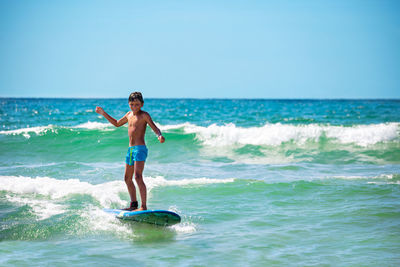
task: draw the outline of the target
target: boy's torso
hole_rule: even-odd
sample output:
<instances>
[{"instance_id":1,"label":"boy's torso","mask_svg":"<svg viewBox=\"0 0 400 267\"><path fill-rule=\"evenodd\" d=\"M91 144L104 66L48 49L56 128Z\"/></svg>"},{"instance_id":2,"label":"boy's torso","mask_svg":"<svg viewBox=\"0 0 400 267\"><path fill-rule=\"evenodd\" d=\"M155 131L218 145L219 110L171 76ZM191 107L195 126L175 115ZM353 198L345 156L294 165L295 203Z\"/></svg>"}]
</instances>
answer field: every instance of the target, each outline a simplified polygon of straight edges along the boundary
<instances>
[{"instance_id":1,"label":"boy's torso","mask_svg":"<svg viewBox=\"0 0 400 267\"><path fill-rule=\"evenodd\" d=\"M138 114L134 115L133 112L129 112L128 117L127 115L128 123L128 130L129 142L129 146L144 145L145 145L145 142L144 138L147 124L144 117L145 112L141 110Z\"/></svg>"}]
</instances>

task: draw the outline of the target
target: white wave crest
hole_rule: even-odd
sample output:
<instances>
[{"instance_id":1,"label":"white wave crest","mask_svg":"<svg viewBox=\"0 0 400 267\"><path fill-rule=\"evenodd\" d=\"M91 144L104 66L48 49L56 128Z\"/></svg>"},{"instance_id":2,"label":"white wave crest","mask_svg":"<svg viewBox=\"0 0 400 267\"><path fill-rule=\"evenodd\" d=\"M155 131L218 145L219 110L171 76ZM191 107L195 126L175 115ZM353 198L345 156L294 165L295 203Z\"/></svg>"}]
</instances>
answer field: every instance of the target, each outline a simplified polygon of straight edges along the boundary
<instances>
[{"instance_id":1,"label":"white wave crest","mask_svg":"<svg viewBox=\"0 0 400 267\"><path fill-rule=\"evenodd\" d=\"M105 123L95 122L88 121L88 122L80 124L76 126L72 127L73 128L85 129L94 130L111 130L113 126L109 123Z\"/></svg>"},{"instance_id":2,"label":"white wave crest","mask_svg":"<svg viewBox=\"0 0 400 267\"><path fill-rule=\"evenodd\" d=\"M121 224L117 222L115 216L111 214L105 213L102 209L92 205L91 204L88 208L81 212L80 216L87 222L87 225L90 230L95 233L102 232L111 232L115 234L121 238L126 238L130 239L135 237L134 228L130 227L126 224Z\"/></svg>"},{"instance_id":3,"label":"white wave crest","mask_svg":"<svg viewBox=\"0 0 400 267\"><path fill-rule=\"evenodd\" d=\"M113 181L95 185L87 182L83 182L77 179L60 180L48 177L38 177L34 178L21 176L0 176L0 190L4 190L8 192L19 194L37 194L48 197L51 199L60 199L69 195L76 194L85 194L93 197L100 202L103 207L108 207L113 203L120 205L124 205L127 203L120 198L120 193L127 193L126 184L122 181ZM215 179L205 178L174 180L168 180L160 176L155 177L145 177L144 180L149 191L156 187L165 186L176 186L199 185L218 183L224 183L233 182L235 179Z\"/></svg>"},{"instance_id":4,"label":"white wave crest","mask_svg":"<svg viewBox=\"0 0 400 267\"><path fill-rule=\"evenodd\" d=\"M44 135L48 132L56 133L57 134L59 129L68 129L72 130L77 129L100 130L108 131L112 130L113 126L112 125L108 123L92 122L88 121L88 122L80 124L79 125L70 127L50 125L45 126L29 127L19 129L11 130L6 130L0 131L0 134L9 135L22 135L26 138L28 139L30 138L32 134L40 135Z\"/></svg>"},{"instance_id":5,"label":"white wave crest","mask_svg":"<svg viewBox=\"0 0 400 267\"><path fill-rule=\"evenodd\" d=\"M172 228L176 233L181 234L188 234L196 232L196 224L195 224L192 222L181 222L181 223L171 226L171 230Z\"/></svg>"},{"instance_id":6,"label":"white wave crest","mask_svg":"<svg viewBox=\"0 0 400 267\"><path fill-rule=\"evenodd\" d=\"M11 135L22 135L26 138L28 139L30 138L32 133L36 134L37 135L42 135L49 131L57 133L57 129L52 125L47 125L49 126L44 126L30 127L13 130L10 130L0 131L0 134Z\"/></svg>"},{"instance_id":7,"label":"white wave crest","mask_svg":"<svg viewBox=\"0 0 400 267\"><path fill-rule=\"evenodd\" d=\"M59 199L74 194L87 194L92 196L98 200L103 206L112 203L116 203L123 204L123 202L117 194L126 190L125 184L121 181L114 181L96 185L81 181L77 179L60 180L48 177L39 177L33 178L21 176L0 176L0 189L18 194L37 194L49 197L51 199Z\"/></svg>"},{"instance_id":8,"label":"white wave crest","mask_svg":"<svg viewBox=\"0 0 400 267\"><path fill-rule=\"evenodd\" d=\"M38 216L38 220L42 220L46 219L55 215L61 214L65 212L65 206L45 200L37 199L31 199L22 197L6 195L6 199L10 202L16 203L24 205L28 205L33 209L34 213Z\"/></svg>"},{"instance_id":9,"label":"white wave crest","mask_svg":"<svg viewBox=\"0 0 400 267\"><path fill-rule=\"evenodd\" d=\"M392 180L396 177L398 177L398 174L379 174L381 175L369 176L359 176L355 175L343 176L330 176L332 177L327 176L327 178L342 179L348 180L367 179L387 180Z\"/></svg>"},{"instance_id":10,"label":"white wave crest","mask_svg":"<svg viewBox=\"0 0 400 267\"><path fill-rule=\"evenodd\" d=\"M184 128L185 133L192 133L196 134L196 138L205 145L212 146L251 145L264 145L277 146L285 142L294 142L301 145L308 141L313 141L318 142L320 138L325 136L332 139L342 144L348 144L352 143L361 146L366 146L375 144L381 142L385 142L395 140L399 138L399 123L384 123L367 125L345 126L337 126L314 124L300 125L280 124L282 123L269 124L259 127L250 127L248 128L238 127L232 123L221 126L214 124L207 127L199 126L191 124L176 125Z\"/></svg>"},{"instance_id":11,"label":"white wave crest","mask_svg":"<svg viewBox=\"0 0 400 267\"><path fill-rule=\"evenodd\" d=\"M146 184L149 184L148 188L152 189L152 188L160 186L180 186L201 185L212 184L221 183L229 183L234 182L234 178L220 179L204 178L206 177L200 178L187 179L177 180L168 180L161 176L158 176L154 178L145 178L145 179Z\"/></svg>"},{"instance_id":12,"label":"white wave crest","mask_svg":"<svg viewBox=\"0 0 400 267\"><path fill-rule=\"evenodd\" d=\"M189 128L195 126L192 124L187 122L187 123L178 124L174 125L162 125L158 123L156 123L157 127L162 131L166 131L171 130L181 129L189 127Z\"/></svg>"},{"instance_id":13,"label":"white wave crest","mask_svg":"<svg viewBox=\"0 0 400 267\"><path fill-rule=\"evenodd\" d=\"M167 131L179 129L183 129L185 133L191 134L195 134L197 139L205 145L210 146L255 145L264 145L277 146L287 142L292 142L301 145L308 141L313 141L318 142L321 137L326 137L334 140L342 144L355 144L361 146L366 146L388 141L399 140L400 134L400 123L395 122L363 125L345 126L338 126L315 124L294 125L277 123L273 124L268 123L263 126L257 127L239 127L232 123L222 125L198 126L187 122L187 123L172 125L156 125L163 131ZM27 138L31 138L31 134L42 135L49 132L57 133L59 129L63 128L72 130L77 129L81 129L111 131L114 127L108 123L93 122L89 121L72 127L67 127L50 125L46 126L31 127L13 130L6 130L0 131L0 134L11 135L22 135Z\"/></svg>"}]
</instances>

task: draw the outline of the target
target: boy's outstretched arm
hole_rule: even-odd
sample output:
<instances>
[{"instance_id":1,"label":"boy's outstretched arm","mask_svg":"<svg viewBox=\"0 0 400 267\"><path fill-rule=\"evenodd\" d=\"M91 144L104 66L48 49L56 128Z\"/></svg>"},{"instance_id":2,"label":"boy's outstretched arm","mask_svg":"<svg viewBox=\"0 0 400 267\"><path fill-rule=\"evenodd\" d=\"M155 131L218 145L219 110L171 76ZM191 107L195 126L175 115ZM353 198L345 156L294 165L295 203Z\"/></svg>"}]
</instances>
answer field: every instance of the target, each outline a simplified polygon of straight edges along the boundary
<instances>
[{"instance_id":1,"label":"boy's outstretched arm","mask_svg":"<svg viewBox=\"0 0 400 267\"><path fill-rule=\"evenodd\" d=\"M146 121L152 129L157 136L158 136L158 141L159 139L160 143L164 143L165 142L165 138L163 137L161 132L160 129L156 126L151 117L149 114L146 114Z\"/></svg>"},{"instance_id":2,"label":"boy's outstretched arm","mask_svg":"<svg viewBox=\"0 0 400 267\"><path fill-rule=\"evenodd\" d=\"M116 127L119 127L123 125L128 122L127 115L128 113L123 117L119 120L118 121L105 112L101 107L96 107L96 113L97 113L104 116L108 121Z\"/></svg>"}]
</instances>

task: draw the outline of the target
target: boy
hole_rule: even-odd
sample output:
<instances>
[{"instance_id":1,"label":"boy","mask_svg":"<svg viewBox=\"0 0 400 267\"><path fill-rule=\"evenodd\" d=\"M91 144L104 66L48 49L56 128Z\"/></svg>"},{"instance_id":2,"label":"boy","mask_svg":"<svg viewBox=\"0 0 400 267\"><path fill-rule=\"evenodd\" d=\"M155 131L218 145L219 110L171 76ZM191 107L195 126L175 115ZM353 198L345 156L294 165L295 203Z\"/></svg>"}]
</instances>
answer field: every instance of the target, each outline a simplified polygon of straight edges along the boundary
<instances>
[{"instance_id":1,"label":"boy","mask_svg":"<svg viewBox=\"0 0 400 267\"><path fill-rule=\"evenodd\" d=\"M100 107L96 107L96 112L102 115L112 124L116 127L119 127L128 122L129 147L126 159L125 180L131 200L130 207L123 210L133 210L138 211L147 209L147 197L146 186L144 183L142 174L144 169L145 161L147 157L147 148L144 140L147 123L157 135L160 143L164 143L165 139L162 135L160 130L156 127L149 114L141 109L144 103L142 95L140 92L135 92L129 95L129 104L131 111L129 112L118 121L109 115ZM141 206L139 209L136 194L136 189L132 180L133 174L135 174L135 179L140 191L141 202Z\"/></svg>"}]
</instances>

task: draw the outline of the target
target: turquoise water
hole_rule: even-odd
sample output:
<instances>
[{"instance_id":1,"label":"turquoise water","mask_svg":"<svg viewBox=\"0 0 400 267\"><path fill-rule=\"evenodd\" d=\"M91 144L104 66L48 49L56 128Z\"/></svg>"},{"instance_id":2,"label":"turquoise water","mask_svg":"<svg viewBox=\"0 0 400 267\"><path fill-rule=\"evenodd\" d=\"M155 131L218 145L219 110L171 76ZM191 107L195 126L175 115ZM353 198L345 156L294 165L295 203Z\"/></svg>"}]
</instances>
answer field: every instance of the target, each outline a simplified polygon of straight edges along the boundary
<instances>
[{"instance_id":1,"label":"turquoise water","mask_svg":"<svg viewBox=\"0 0 400 267\"><path fill-rule=\"evenodd\" d=\"M116 266L124 265L145 266L322 266L399 266L400 260L400 100L233 100L145 99L144 109L150 113L166 138L165 144L159 144L155 135L149 127L145 137L150 152L143 175L149 191L148 203L149 209L164 209L178 212L182 217L181 224L166 228L120 221L103 212L102 208L119 208L128 205L129 197L123 181L125 155L128 146L127 127L115 128L93 111L97 104L118 119L130 110L126 99L4 99L0 100L0 266L54 266L87 265Z\"/></svg>"}]
</instances>

